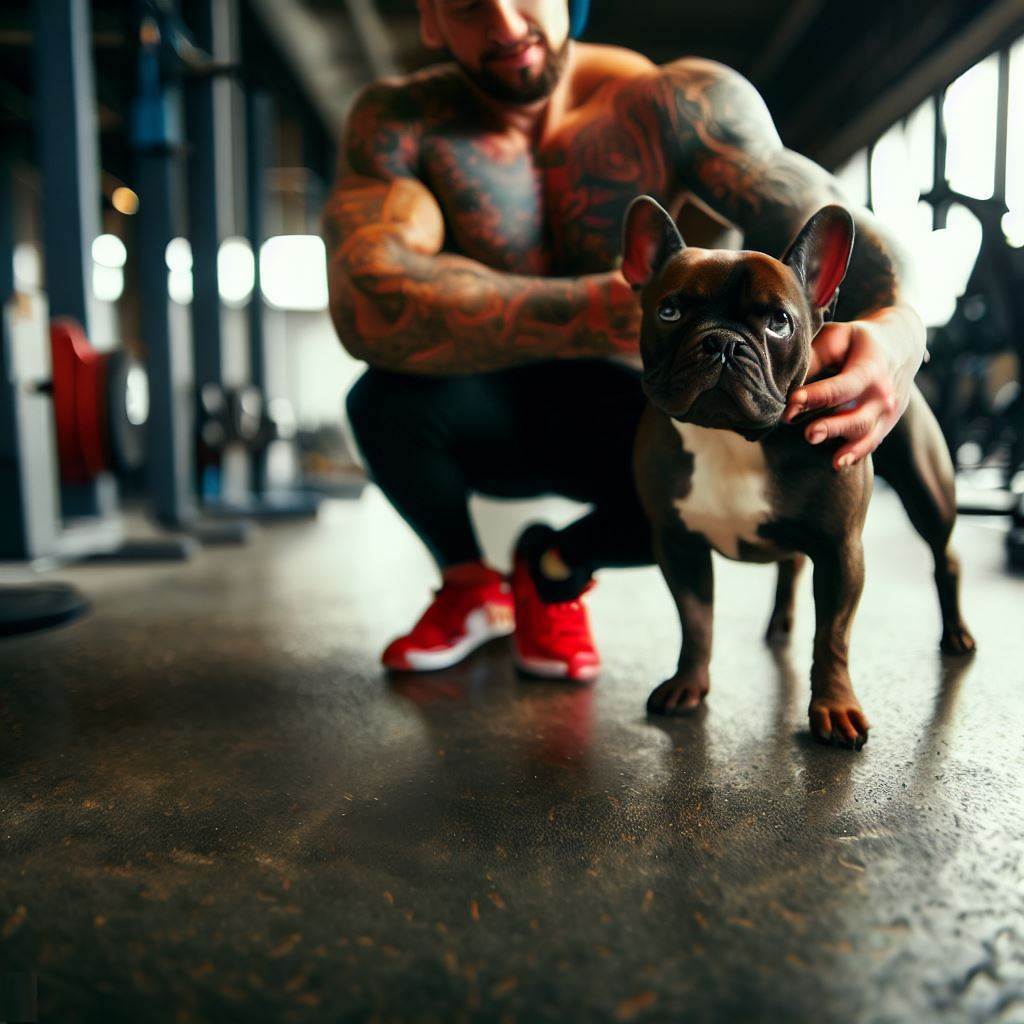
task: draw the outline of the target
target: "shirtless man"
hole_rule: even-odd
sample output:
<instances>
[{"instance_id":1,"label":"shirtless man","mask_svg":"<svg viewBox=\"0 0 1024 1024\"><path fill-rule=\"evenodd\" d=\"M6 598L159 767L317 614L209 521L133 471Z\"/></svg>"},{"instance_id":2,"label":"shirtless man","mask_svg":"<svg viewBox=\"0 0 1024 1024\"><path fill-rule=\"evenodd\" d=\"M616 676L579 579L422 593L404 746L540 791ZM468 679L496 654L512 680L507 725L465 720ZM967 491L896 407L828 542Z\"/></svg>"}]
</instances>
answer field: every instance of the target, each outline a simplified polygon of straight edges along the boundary
<instances>
[{"instance_id":1,"label":"shirtless man","mask_svg":"<svg viewBox=\"0 0 1024 1024\"><path fill-rule=\"evenodd\" d=\"M688 197L744 232L744 247L779 255L813 210L843 197L829 173L782 146L762 98L738 73L705 59L684 58L660 68L633 51L571 40L567 0L418 0L423 41L446 50L452 61L406 77L375 82L358 96L346 127L342 173L325 211L332 319L348 352L370 364L347 401L355 436L373 478L437 560L444 584L414 629L387 646L382 662L396 670L429 670L453 665L489 638L514 631L515 660L524 671L556 678L593 679L600 667L581 597L597 568L651 563L649 529L634 492L631 468L633 433L646 402L628 358L637 351L640 306L617 268L623 212L637 193L648 193L676 212ZM856 210L857 244L835 315L816 340L811 376L831 367L839 372L792 393L785 418L821 409L805 428L808 444L839 437L836 470L871 453L900 417L924 353L925 327L909 301L907 256L867 210ZM560 532L537 524L520 535L510 582L483 562L466 503L473 491L508 498L554 493L592 504L591 512Z\"/></svg>"}]
</instances>

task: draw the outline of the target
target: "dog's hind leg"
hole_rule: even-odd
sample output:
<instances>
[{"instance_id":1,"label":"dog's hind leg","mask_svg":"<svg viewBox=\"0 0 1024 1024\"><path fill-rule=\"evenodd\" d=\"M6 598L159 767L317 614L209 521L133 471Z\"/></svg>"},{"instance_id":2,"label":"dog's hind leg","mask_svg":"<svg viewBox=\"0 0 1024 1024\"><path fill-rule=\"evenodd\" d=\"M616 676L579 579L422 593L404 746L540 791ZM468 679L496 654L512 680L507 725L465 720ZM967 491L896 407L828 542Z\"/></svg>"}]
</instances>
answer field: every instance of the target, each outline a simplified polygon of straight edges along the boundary
<instances>
[{"instance_id":1,"label":"dog's hind leg","mask_svg":"<svg viewBox=\"0 0 1024 1024\"><path fill-rule=\"evenodd\" d=\"M971 654L975 649L975 642L963 619L959 596L960 565L958 557L950 545L950 538L956 518L956 502L953 464L944 438L936 420L920 391L915 387L907 410L897 425L874 453L875 470L897 493L914 527L931 549L935 564L935 577L942 620L941 648L944 653L958 655Z\"/></svg>"},{"instance_id":2,"label":"dog's hind leg","mask_svg":"<svg viewBox=\"0 0 1024 1024\"><path fill-rule=\"evenodd\" d=\"M775 645L787 643L793 627L797 580L806 562L806 556L798 554L793 557L779 562L777 583L773 608L767 628L765 639L770 644Z\"/></svg>"}]
</instances>

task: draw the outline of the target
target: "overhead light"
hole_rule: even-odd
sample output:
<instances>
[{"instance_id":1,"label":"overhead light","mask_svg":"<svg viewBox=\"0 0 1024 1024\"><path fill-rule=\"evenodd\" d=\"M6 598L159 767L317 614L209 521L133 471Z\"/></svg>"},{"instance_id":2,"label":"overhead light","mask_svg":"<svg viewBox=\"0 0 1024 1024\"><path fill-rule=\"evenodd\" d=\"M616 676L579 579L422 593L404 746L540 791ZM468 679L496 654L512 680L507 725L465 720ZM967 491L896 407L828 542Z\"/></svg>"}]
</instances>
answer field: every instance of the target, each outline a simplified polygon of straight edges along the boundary
<instances>
[{"instance_id":1,"label":"overhead light","mask_svg":"<svg viewBox=\"0 0 1024 1024\"><path fill-rule=\"evenodd\" d=\"M92 287L95 298L107 302L116 302L124 292L124 273L121 267L108 267L95 262L92 273Z\"/></svg>"},{"instance_id":2,"label":"overhead light","mask_svg":"<svg viewBox=\"0 0 1024 1024\"><path fill-rule=\"evenodd\" d=\"M92 258L97 265L108 268L120 268L125 266L127 255L126 249L122 240L113 234L101 234L94 239L91 248Z\"/></svg>"},{"instance_id":3,"label":"overhead light","mask_svg":"<svg viewBox=\"0 0 1024 1024\"><path fill-rule=\"evenodd\" d=\"M227 306L240 307L247 303L253 291L255 278L255 261L251 246L247 239L240 237L232 237L224 240L219 247L217 259L218 286L221 299Z\"/></svg>"},{"instance_id":4,"label":"overhead light","mask_svg":"<svg viewBox=\"0 0 1024 1024\"><path fill-rule=\"evenodd\" d=\"M111 195L111 203L115 210L127 216L131 216L137 213L139 206L139 198L136 192L127 186L120 186L115 188Z\"/></svg>"},{"instance_id":5,"label":"overhead light","mask_svg":"<svg viewBox=\"0 0 1024 1024\"><path fill-rule=\"evenodd\" d=\"M270 238L262 245L260 252L260 280L263 296L269 304L279 309L302 311L321 311L327 308L328 298L326 251L322 238L315 235L283 235Z\"/></svg>"},{"instance_id":6,"label":"overhead light","mask_svg":"<svg viewBox=\"0 0 1024 1024\"><path fill-rule=\"evenodd\" d=\"M168 269L172 271L191 271L193 266L193 259L191 247L189 240L183 237L176 237L169 241L165 250L165 262Z\"/></svg>"}]
</instances>

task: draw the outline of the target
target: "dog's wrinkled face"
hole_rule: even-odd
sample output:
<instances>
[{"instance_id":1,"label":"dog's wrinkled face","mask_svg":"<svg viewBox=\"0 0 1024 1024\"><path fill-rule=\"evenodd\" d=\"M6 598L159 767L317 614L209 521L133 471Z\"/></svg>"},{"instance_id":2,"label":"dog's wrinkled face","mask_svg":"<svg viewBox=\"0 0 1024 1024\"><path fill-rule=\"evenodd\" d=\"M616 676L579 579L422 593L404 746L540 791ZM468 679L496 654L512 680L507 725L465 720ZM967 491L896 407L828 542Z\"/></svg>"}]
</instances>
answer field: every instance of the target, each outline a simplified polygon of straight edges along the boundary
<instances>
[{"instance_id":1,"label":"dog's wrinkled face","mask_svg":"<svg viewBox=\"0 0 1024 1024\"><path fill-rule=\"evenodd\" d=\"M789 393L805 381L812 342L845 274L855 232L850 214L841 206L826 206L811 217L780 261L759 252L714 250L686 247L670 215L649 196L635 198L626 215L622 271L628 282L641 293L643 315L640 348L644 366L643 387L652 403L672 417L702 426L733 430L752 440L778 425Z\"/></svg>"}]
</instances>

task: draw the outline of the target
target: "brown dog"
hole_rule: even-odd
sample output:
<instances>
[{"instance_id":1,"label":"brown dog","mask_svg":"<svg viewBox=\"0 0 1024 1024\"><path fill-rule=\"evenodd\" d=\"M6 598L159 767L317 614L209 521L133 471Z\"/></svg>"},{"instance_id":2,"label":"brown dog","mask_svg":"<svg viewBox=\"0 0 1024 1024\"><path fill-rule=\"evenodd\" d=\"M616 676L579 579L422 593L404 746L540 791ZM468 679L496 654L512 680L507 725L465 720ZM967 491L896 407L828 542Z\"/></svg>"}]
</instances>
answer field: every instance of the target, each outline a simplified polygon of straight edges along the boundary
<instances>
[{"instance_id":1,"label":"brown dog","mask_svg":"<svg viewBox=\"0 0 1024 1024\"><path fill-rule=\"evenodd\" d=\"M807 556L813 561L816 621L809 716L812 731L819 739L859 749L868 738L868 723L854 692L848 670L848 637L864 576L861 534L872 485L871 459L835 472L830 463L838 441L815 446L806 443L801 428L780 422L788 394L805 382L813 340L846 272L854 239L853 219L843 207L829 205L812 216L780 261L759 252L688 249L669 214L650 197L640 196L630 207L625 220L623 273L634 288L641 289L643 386L650 402L637 434L635 465L638 490L652 525L656 557L679 610L683 639L677 672L653 691L647 705L650 713L679 714L694 710L708 693L712 627L712 549L734 560L779 562L776 598L768 629L769 640L785 638L791 629L796 578ZM952 462L939 427L916 387L905 415L874 454L874 467L897 492L915 528L932 549L943 628L941 650L953 654L970 654L975 644L962 619L958 596L959 564L948 544L956 513Z\"/></svg>"}]
</instances>

